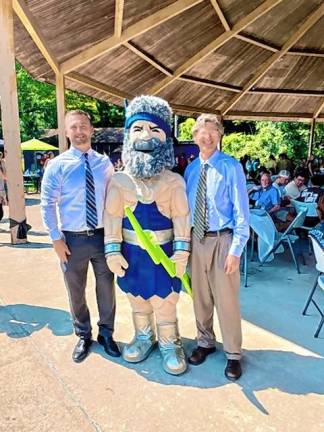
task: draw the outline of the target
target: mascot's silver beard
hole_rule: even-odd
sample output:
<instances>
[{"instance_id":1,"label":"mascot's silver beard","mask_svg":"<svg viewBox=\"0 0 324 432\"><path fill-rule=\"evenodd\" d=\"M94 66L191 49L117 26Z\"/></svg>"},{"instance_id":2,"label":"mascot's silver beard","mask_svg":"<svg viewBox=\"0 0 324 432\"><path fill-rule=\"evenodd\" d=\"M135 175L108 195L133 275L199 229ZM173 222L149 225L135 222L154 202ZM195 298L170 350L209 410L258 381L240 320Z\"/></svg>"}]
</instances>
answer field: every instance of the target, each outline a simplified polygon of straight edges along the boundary
<instances>
[{"instance_id":1,"label":"mascot's silver beard","mask_svg":"<svg viewBox=\"0 0 324 432\"><path fill-rule=\"evenodd\" d=\"M152 138L149 142L153 146L153 151L147 153L135 150L134 147L134 142L131 142L129 138L129 134L125 134L125 136L122 154L122 160L126 171L133 177L141 179L148 179L160 173L165 169L172 169L175 164L173 145L173 139L168 137L165 143L156 138ZM136 141L138 144L139 140Z\"/></svg>"}]
</instances>

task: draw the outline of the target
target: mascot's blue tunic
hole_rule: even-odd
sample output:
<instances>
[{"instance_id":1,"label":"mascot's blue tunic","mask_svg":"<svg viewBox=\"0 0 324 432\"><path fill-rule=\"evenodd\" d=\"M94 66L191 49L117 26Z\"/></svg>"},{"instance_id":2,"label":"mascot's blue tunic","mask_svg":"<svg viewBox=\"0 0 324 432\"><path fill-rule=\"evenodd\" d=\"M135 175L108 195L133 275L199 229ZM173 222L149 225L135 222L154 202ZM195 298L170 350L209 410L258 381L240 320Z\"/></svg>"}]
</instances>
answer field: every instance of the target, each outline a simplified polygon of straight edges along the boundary
<instances>
[{"instance_id":1,"label":"mascot's blue tunic","mask_svg":"<svg viewBox=\"0 0 324 432\"><path fill-rule=\"evenodd\" d=\"M155 295L164 298L169 295L172 291L179 293L181 289L181 281L177 278L171 278L166 271L161 265L155 265L148 253L139 246L133 245L123 241L121 252L129 264L124 277L118 279L118 285L124 292L129 293L135 296L140 296L146 300ZM133 214L135 215L143 229L153 231L164 230L173 228L172 220L161 214L157 207L156 203L146 204L138 202ZM173 248L172 241L160 246L169 257L173 254ZM122 227L129 230L133 230L127 218L124 217Z\"/></svg>"}]
</instances>

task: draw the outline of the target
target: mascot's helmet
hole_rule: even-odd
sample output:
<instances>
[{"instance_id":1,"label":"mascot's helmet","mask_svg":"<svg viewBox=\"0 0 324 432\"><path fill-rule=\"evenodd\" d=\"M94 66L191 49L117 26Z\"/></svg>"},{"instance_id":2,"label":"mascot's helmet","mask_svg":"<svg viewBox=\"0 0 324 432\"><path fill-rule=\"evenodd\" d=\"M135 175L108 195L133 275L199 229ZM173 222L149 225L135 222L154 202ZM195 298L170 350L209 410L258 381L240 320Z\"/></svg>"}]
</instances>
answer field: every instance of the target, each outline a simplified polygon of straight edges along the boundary
<instances>
[{"instance_id":1,"label":"mascot's helmet","mask_svg":"<svg viewBox=\"0 0 324 432\"><path fill-rule=\"evenodd\" d=\"M166 101L161 98L154 96L138 96L133 99L126 108L125 130L128 130L135 121L142 120L150 121L154 123L166 133L166 137L168 138L172 136L172 111L169 105Z\"/></svg>"}]
</instances>

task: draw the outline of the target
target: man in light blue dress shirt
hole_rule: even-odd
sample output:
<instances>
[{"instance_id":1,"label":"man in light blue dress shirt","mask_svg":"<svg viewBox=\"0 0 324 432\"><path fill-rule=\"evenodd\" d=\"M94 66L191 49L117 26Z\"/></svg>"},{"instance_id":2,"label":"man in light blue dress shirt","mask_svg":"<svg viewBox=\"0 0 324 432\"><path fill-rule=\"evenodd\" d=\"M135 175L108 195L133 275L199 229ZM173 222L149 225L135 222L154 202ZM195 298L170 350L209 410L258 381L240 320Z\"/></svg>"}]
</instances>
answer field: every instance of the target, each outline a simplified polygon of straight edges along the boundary
<instances>
[{"instance_id":1,"label":"man in light blue dress shirt","mask_svg":"<svg viewBox=\"0 0 324 432\"><path fill-rule=\"evenodd\" d=\"M50 161L46 169L42 183L41 198L41 205L43 221L50 234L54 249L60 260L68 293L75 332L79 340L73 352L72 357L75 362L81 362L88 354L92 342L90 317L85 295L88 265L90 261L94 271L96 282L96 291L99 314L99 329L98 342L102 344L107 354L116 357L120 355L119 349L112 337L114 329L115 307L115 293L113 275L107 266L104 253L103 209L107 185L114 171L113 166L108 157L100 154L91 149L91 137L93 133L90 117L86 112L79 110L67 112L65 120L66 134L71 143L70 149Z\"/></svg>"},{"instance_id":2,"label":"man in light blue dress shirt","mask_svg":"<svg viewBox=\"0 0 324 432\"><path fill-rule=\"evenodd\" d=\"M241 376L242 371L240 362L242 338L239 299L240 276L239 272L240 256L249 237L249 208L245 177L240 163L233 158L219 151L223 128L216 116L204 114L197 118L193 131L194 142L200 147L200 156L186 168L185 178L192 219L192 240L191 271L194 307L197 329L197 345L189 358L189 362L194 365L198 365L205 361L206 357L215 351L215 337L213 329L213 313L216 306L223 341L223 345L227 360L225 374L228 379L235 380ZM206 192L203 199L201 193L201 180L203 169L206 173ZM202 230L201 214L201 207L205 207L204 228Z\"/></svg>"}]
</instances>

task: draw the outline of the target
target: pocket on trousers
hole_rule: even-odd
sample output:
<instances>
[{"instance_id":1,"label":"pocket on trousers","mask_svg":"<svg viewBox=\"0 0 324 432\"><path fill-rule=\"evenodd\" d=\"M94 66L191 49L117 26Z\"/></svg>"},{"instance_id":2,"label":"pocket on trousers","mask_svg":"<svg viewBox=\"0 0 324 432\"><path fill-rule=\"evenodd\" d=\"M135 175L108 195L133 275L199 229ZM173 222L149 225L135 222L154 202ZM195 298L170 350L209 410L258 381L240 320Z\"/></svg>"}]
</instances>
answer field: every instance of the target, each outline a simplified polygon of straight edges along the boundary
<instances>
[{"instance_id":1,"label":"pocket on trousers","mask_svg":"<svg viewBox=\"0 0 324 432\"><path fill-rule=\"evenodd\" d=\"M232 234L228 233L220 237L218 243L217 241L217 246L215 249L215 253L214 260L216 260L216 264L218 268L224 270L226 258L227 258L232 242Z\"/></svg>"}]
</instances>

